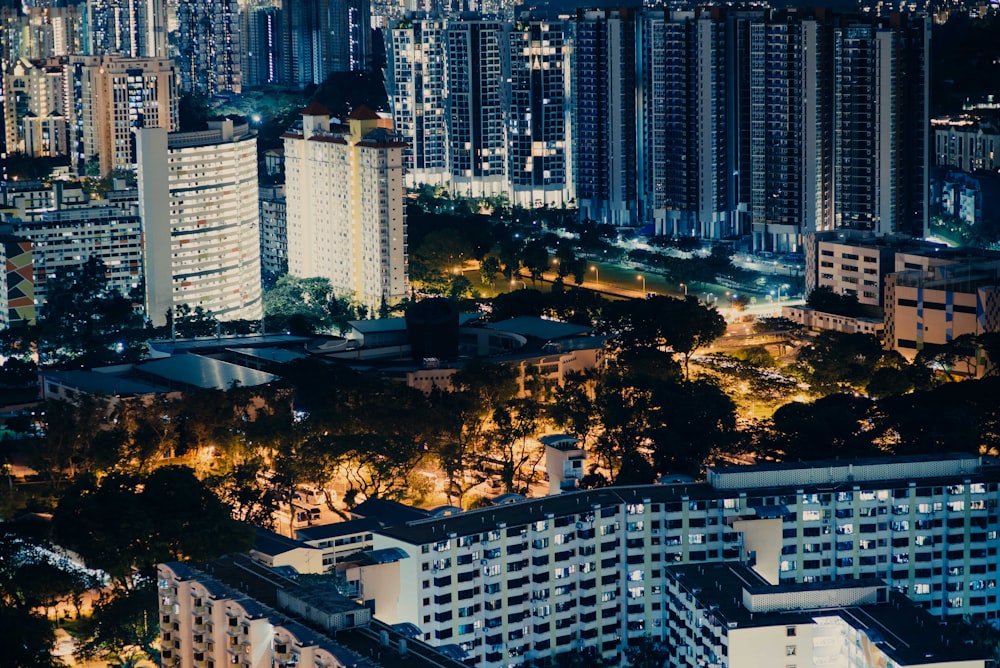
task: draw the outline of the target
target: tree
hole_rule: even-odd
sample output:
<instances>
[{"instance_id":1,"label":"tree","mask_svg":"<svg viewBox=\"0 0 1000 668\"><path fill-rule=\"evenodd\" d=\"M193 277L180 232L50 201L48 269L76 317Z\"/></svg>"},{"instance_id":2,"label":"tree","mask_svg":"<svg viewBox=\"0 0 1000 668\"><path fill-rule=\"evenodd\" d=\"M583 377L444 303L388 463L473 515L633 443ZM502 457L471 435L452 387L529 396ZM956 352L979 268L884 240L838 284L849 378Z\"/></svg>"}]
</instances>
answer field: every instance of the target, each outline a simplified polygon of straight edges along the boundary
<instances>
[{"instance_id":1,"label":"tree","mask_svg":"<svg viewBox=\"0 0 1000 668\"><path fill-rule=\"evenodd\" d=\"M232 517L239 522L271 530L275 528L275 515L280 508L291 501L294 485L283 471L275 471L265 475L267 467L261 459L254 459L236 465L226 473L211 477L206 482L209 487L231 511Z\"/></svg>"},{"instance_id":2,"label":"tree","mask_svg":"<svg viewBox=\"0 0 1000 668\"><path fill-rule=\"evenodd\" d=\"M548 251L543 241L539 240L531 240L526 244L522 253L522 263L528 270L533 282L541 279L544 272L548 270L550 262Z\"/></svg>"},{"instance_id":3,"label":"tree","mask_svg":"<svg viewBox=\"0 0 1000 668\"><path fill-rule=\"evenodd\" d=\"M331 310L332 286L327 278L302 278L286 275L279 278L274 287L264 293L263 300L265 317L268 328L272 330L288 330L294 323L296 330L306 334L310 334L327 329L330 325L334 314Z\"/></svg>"},{"instance_id":4,"label":"tree","mask_svg":"<svg viewBox=\"0 0 1000 668\"><path fill-rule=\"evenodd\" d=\"M529 438L535 435L540 420L540 407L535 399L512 399L505 404L494 409L492 417L493 426L488 436L490 463L497 467L500 479L506 492L524 493L532 481L531 473L545 451L529 444Z\"/></svg>"},{"instance_id":5,"label":"tree","mask_svg":"<svg viewBox=\"0 0 1000 668\"><path fill-rule=\"evenodd\" d=\"M725 333L726 324L724 319L715 308L705 307L693 295L683 299L659 296L644 300L631 300L611 303L605 310L602 326L606 333L617 335L619 344L624 350L633 347L669 348L684 356L685 377L688 378L688 362L691 354L698 348L707 345Z\"/></svg>"},{"instance_id":6,"label":"tree","mask_svg":"<svg viewBox=\"0 0 1000 668\"><path fill-rule=\"evenodd\" d=\"M160 657L158 646L159 635L157 597L155 580L147 580L131 591L105 592L94 606L93 613L84 623L83 630L87 638L81 648L81 654L86 657L99 657L118 666L136 666L142 660L158 662Z\"/></svg>"},{"instance_id":7,"label":"tree","mask_svg":"<svg viewBox=\"0 0 1000 668\"><path fill-rule=\"evenodd\" d=\"M801 350L798 356L798 365L805 373L815 388L824 391L836 391L844 389L861 389L867 385L884 352L877 338L871 335L858 333L853 334L824 330L813 339L812 343Z\"/></svg>"},{"instance_id":8,"label":"tree","mask_svg":"<svg viewBox=\"0 0 1000 668\"><path fill-rule=\"evenodd\" d=\"M809 293L806 300L806 305L810 308L823 312L836 314L848 317L860 317L864 315L864 311L856 296L845 294L841 295L836 293L829 286L819 286Z\"/></svg>"},{"instance_id":9,"label":"tree","mask_svg":"<svg viewBox=\"0 0 1000 668\"><path fill-rule=\"evenodd\" d=\"M497 277L500 273L501 267L499 259L495 256L489 255L482 260L480 264L480 276L483 283L494 286Z\"/></svg>"},{"instance_id":10,"label":"tree","mask_svg":"<svg viewBox=\"0 0 1000 668\"><path fill-rule=\"evenodd\" d=\"M668 665L671 657L671 652L666 644L647 635L637 638L630 638L628 644L624 650L624 668L662 668Z\"/></svg>"},{"instance_id":11,"label":"tree","mask_svg":"<svg viewBox=\"0 0 1000 668\"><path fill-rule=\"evenodd\" d=\"M458 497L459 502L467 490L485 479L482 466L489 429L494 408L505 404L515 396L518 390L515 373L511 367L473 360L451 377L455 392L431 394L431 402L441 426L436 435L434 451L449 483L447 493L450 498Z\"/></svg>"},{"instance_id":12,"label":"tree","mask_svg":"<svg viewBox=\"0 0 1000 668\"><path fill-rule=\"evenodd\" d=\"M89 471L113 465L117 460L117 452L100 452L93 447L98 434L105 430L106 417L109 411L106 400L91 394L81 394L76 403L65 400L48 400L45 404L46 427L44 441L35 454L37 465L48 474L51 480L58 481L64 478L74 479L79 471Z\"/></svg>"},{"instance_id":13,"label":"tree","mask_svg":"<svg viewBox=\"0 0 1000 668\"><path fill-rule=\"evenodd\" d=\"M131 299L112 289L108 284L106 267L99 258L90 257L78 268L50 280L47 287L48 299L43 317L39 320L39 350L43 361L65 362L70 360L87 365L97 365L139 359L143 344L143 322Z\"/></svg>"},{"instance_id":14,"label":"tree","mask_svg":"<svg viewBox=\"0 0 1000 668\"><path fill-rule=\"evenodd\" d=\"M210 559L224 553L249 549L253 531L231 519L230 510L186 467L169 466L160 468L146 476L113 473L100 480L88 475L76 483L60 501L53 516L53 529L59 544L77 552L90 567L105 570L117 589L130 590L142 581L133 577L137 571L147 577L151 575L156 563L181 559Z\"/></svg>"},{"instance_id":15,"label":"tree","mask_svg":"<svg viewBox=\"0 0 1000 668\"><path fill-rule=\"evenodd\" d=\"M868 426L874 413L875 405L870 399L845 393L824 397L811 404L792 402L776 410L773 417L774 426L779 435L779 443L787 459L813 460L841 456L846 458L870 456L878 452L872 442L873 435Z\"/></svg>"}]
</instances>

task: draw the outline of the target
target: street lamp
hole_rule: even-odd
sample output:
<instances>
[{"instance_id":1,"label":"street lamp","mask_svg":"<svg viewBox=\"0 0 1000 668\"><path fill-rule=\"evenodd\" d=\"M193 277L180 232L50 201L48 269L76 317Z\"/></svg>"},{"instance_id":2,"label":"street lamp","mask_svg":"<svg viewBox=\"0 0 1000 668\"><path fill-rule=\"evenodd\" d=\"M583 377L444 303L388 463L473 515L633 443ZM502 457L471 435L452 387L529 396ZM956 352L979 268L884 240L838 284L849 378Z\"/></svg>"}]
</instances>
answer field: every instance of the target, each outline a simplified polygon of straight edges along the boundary
<instances>
[{"instance_id":1,"label":"street lamp","mask_svg":"<svg viewBox=\"0 0 1000 668\"><path fill-rule=\"evenodd\" d=\"M590 269L591 271L595 272L595 282L598 286L599 284L599 271L597 266L591 266Z\"/></svg>"},{"instance_id":2,"label":"street lamp","mask_svg":"<svg viewBox=\"0 0 1000 668\"><path fill-rule=\"evenodd\" d=\"M685 298L687 295L688 297L688 288L687 284L683 283L678 283L679 287L683 288Z\"/></svg>"},{"instance_id":3,"label":"street lamp","mask_svg":"<svg viewBox=\"0 0 1000 668\"><path fill-rule=\"evenodd\" d=\"M512 277L511 284L511 290L514 290L517 283L521 283L522 289L526 289L526 285L525 281L519 279L513 278Z\"/></svg>"},{"instance_id":4,"label":"street lamp","mask_svg":"<svg viewBox=\"0 0 1000 668\"><path fill-rule=\"evenodd\" d=\"M636 279L642 281L643 291L644 294L647 294L646 289L646 281L645 276L640 274L641 275L637 275Z\"/></svg>"},{"instance_id":5,"label":"street lamp","mask_svg":"<svg viewBox=\"0 0 1000 668\"><path fill-rule=\"evenodd\" d=\"M786 290L790 287L789 284L782 284L778 289L778 299L779 303L781 300L781 294L782 288Z\"/></svg>"}]
</instances>

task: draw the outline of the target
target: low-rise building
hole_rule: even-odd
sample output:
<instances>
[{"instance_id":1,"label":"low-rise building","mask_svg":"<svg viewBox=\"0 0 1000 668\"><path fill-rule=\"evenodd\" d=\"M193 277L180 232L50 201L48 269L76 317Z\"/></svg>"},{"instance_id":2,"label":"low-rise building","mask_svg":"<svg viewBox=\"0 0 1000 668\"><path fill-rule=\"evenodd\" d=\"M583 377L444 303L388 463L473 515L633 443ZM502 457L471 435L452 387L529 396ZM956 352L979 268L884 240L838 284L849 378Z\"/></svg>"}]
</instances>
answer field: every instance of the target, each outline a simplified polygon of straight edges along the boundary
<instances>
[{"instance_id":1,"label":"low-rise building","mask_svg":"<svg viewBox=\"0 0 1000 668\"><path fill-rule=\"evenodd\" d=\"M778 666L873 666L955 668L985 668L988 662L984 653L965 646L962 640L938 633L938 621L877 579L850 580L812 584L773 585L765 581L751 569L739 565L715 564L666 567L665 590L669 602L670 622L662 646L671 654L670 665L678 667L771 668Z\"/></svg>"},{"instance_id":2,"label":"low-rise building","mask_svg":"<svg viewBox=\"0 0 1000 668\"><path fill-rule=\"evenodd\" d=\"M881 338L884 327L884 322L878 319L848 316L820 311L804 306L783 306L781 310L781 316L806 328L814 330L829 330L851 334L855 333L870 334Z\"/></svg>"},{"instance_id":3,"label":"low-rise building","mask_svg":"<svg viewBox=\"0 0 1000 668\"><path fill-rule=\"evenodd\" d=\"M372 619L372 610L340 592L333 581L312 580L307 586L292 579L298 576L287 569L270 569L242 556L230 556L198 566L175 562L158 564L157 575L161 665L188 668L220 668L225 665L246 668L372 668L407 665L413 668L463 668L460 649L445 647L442 652ZM375 555L370 563L380 560L391 568L392 555Z\"/></svg>"}]
</instances>

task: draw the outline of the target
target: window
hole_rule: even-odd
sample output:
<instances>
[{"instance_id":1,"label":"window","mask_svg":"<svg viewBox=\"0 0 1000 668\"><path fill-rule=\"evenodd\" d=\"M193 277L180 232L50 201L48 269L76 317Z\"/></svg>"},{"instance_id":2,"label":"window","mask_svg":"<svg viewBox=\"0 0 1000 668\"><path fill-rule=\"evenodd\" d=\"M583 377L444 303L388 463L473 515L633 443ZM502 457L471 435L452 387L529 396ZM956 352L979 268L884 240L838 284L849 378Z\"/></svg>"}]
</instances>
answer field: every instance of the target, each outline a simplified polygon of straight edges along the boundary
<instances>
[{"instance_id":1,"label":"window","mask_svg":"<svg viewBox=\"0 0 1000 668\"><path fill-rule=\"evenodd\" d=\"M796 627L792 626L786 628L786 636L789 637L795 637L797 633Z\"/></svg>"},{"instance_id":2,"label":"window","mask_svg":"<svg viewBox=\"0 0 1000 668\"><path fill-rule=\"evenodd\" d=\"M786 656L795 656L796 654L796 646L794 645L788 645L790 646L786 646Z\"/></svg>"}]
</instances>

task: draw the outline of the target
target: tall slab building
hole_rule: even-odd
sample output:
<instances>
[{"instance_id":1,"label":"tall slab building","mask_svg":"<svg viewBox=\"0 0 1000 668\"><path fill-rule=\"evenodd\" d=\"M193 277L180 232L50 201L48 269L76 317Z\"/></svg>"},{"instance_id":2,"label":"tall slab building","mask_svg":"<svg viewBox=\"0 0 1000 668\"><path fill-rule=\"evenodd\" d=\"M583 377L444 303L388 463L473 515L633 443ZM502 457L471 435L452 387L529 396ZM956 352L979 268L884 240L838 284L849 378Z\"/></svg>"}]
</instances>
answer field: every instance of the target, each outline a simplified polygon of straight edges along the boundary
<instances>
[{"instance_id":1,"label":"tall slab building","mask_svg":"<svg viewBox=\"0 0 1000 668\"><path fill-rule=\"evenodd\" d=\"M180 0L177 13L178 25L178 63L180 89L186 92L211 96L223 92L241 93L243 84L242 66L245 35L242 30L241 12L238 0Z\"/></svg>"},{"instance_id":2,"label":"tall slab building","mask_svg":"<svg viewBox=\"0 0 1000 668\"><path fill-rule=\"evenodd\" d=\"M231 121L216 121L207 131L169 134L162 128L145 128L137 130L139 204L142 217L147 317L158 327L167 323L167 314L182 304L202 308L220 320L259 320L262 316L259 217L256 140L246 124L236 125Z\"/></svg>"},{"instance_id":3,"label":"tall slab building","mask_svg":"<svg viewBox=\"0 0 1000 668\"><path fill-rule=\"evenodd\" d=\"M288 273L300 277L323 277L328 278L336 295L349 298L373 315L385 304L394 304L408 294L406 231L403 182L403 151L405 144L392 129L392 120L380 117L365 106L357 108L342 123L332 122L330 112L316 102L303 111L301 124L290 129L283 135L285 148Z\"/></svg>"}]
</instances>

